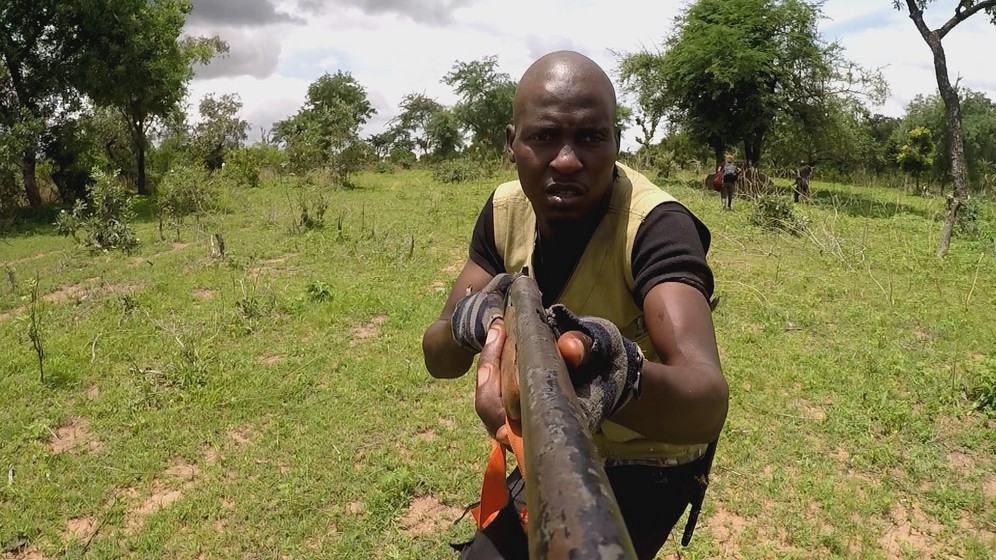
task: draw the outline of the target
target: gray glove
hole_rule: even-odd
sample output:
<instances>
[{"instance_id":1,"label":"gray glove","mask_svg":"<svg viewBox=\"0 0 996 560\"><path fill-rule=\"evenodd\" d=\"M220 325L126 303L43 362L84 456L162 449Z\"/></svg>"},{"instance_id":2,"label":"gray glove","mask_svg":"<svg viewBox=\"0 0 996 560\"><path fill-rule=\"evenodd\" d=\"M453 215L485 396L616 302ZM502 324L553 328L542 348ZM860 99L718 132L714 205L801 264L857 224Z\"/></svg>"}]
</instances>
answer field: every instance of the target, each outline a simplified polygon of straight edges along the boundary
<instances>
[{"instance_id":1,"label":"gray glove","mask_svg":"<svg viewBox=\"0 0 996 560\"><path fill-rule=\"evenodd\" d=\"M509 287L520 274L513 274L501 273L494 277L480 292L470 293L457 302L451 320L452 336L462 347L470 351L480 352L486 340L487 332L494 320L503 317L506 297Z\"/></svg>"},{"instance_id":2,"label":"gray glove","mask_svg":"<svg viewBox=\"0 0 996 560\"><path fill-rule=\"evenodd\" d=\"M547 309L547 320L558 338L569 331L578 331L592 338L591 355L586 363L570 372L572 383L591 432L597 432L603 421L616 412L632 398L639 397L644 358L642 350L633 342L622 336L617 327L609 321L598 317L577 316L561 304L556 304Z\"/></svg>"}]
</instances>

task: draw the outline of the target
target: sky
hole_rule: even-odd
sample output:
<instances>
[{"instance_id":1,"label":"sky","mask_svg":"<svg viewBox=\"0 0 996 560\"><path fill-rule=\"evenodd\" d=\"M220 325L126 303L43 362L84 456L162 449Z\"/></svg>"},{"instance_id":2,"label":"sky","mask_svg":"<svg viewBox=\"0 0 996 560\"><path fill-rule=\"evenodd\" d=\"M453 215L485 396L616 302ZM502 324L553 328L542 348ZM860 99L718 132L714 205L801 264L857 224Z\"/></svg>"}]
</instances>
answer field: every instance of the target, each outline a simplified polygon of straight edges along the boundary
<instances>
[{"instance_id":1,"label":"sky","mask_svg":"<svg viewBox=\"0 0 996 560\"><path fill-rule=\"evenodd\" d=\"M680 0L298 0L193 0L194 9L187 19L185 34L207 36L218 35L229 44L230 53L198 68L187 99L193 114L204 95L237 94L244 105L240 115L250 123L249 142L257 141L274 123L296 113L304 102L308 85L325 73L348 72L365 88L377 113L361 131L364 136L383 131L406 93L422 93L448 106L458 101L450 87L440 82L457 61L470 61L497 55L498 69L517 80L534 59L561 48L578 51L598 62L614 80L618 54L656 49L673 29L673 21L686 4ZM838 41L853 62L882 71L891 90L887 101L873 111L898 117L914 96L937 93L931 53L907 15L892 8L892 0L825 0L820 28L825 41ZM944 40L950 79L996 100L996 76L988 59L996 48L996 28L984 13L976 15L957 26ZM938 28L953 14L954 0L939 0L930 4L924 16L930 28ZM635 149L635 129L624 133L622 149Z\"/></svg>"}]
</instances>

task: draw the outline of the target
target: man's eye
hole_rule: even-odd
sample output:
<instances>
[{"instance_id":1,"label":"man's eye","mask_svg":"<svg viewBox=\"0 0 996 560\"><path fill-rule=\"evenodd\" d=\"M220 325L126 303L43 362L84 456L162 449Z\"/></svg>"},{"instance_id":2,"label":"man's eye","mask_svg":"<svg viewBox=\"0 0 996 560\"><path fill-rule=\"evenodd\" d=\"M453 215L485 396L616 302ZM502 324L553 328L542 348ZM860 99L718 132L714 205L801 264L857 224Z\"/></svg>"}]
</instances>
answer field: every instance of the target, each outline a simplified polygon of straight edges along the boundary
<instances>
[{"instance_id":1,"label":"man's eye","mask_svg":"<svg viewBox=\"0 0 996 560\"><path fill-rule=\"evenodd\" d=\"M553 139L553 134L548 131L540 131L535 133L530 137L534 140L541 141L549 141Z\"/></svg>"},{"instance_id":2,"label":"man's eye","mask_svg":"<svg viewBox=\"0 0 996 560\"><path fill-rule=\"evenodd\" d=\"M605 135L598 132L585 132L580 135L580 140L587 142L601 142L605 140Z\"/></svg>"}]
</instances>

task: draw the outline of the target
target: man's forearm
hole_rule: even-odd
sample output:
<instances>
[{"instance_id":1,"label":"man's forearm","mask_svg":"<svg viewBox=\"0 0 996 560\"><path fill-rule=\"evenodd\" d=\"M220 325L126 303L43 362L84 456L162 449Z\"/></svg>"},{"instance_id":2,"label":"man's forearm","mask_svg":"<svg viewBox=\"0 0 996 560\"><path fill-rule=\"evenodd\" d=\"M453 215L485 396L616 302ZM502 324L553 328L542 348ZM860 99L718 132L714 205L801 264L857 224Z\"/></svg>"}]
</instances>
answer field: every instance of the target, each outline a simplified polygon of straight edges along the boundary
<instances>
[{"instance_id":1,"label":"man's forearm","mask_svg":"<svg viewBox=\"0 0 996 560\"><path fill-rule=\"evenodd\" d=\"M633 399L610 419L635 431L651 440L678 444L709 443L717 438L724 424L728 408L729 389L722 375L711 366L686 365L680 366L668 366L647 361L644 368L642 383L642 396L638 399Z\"/></svg>"},{"instance_id":2,"label":"man's forearm","mask_svg":"<svg viewBox=\"0 0 996 560\"><path fill-rule=\"evenodd\" d=\"M443 320L438 320L427 329L423 337L422 346L425 364L427 369L432 376L438 378L453 378L461 376L469 370L475 354L461 347L453 338L449 321Z\"/></svg>"}]
</instances>

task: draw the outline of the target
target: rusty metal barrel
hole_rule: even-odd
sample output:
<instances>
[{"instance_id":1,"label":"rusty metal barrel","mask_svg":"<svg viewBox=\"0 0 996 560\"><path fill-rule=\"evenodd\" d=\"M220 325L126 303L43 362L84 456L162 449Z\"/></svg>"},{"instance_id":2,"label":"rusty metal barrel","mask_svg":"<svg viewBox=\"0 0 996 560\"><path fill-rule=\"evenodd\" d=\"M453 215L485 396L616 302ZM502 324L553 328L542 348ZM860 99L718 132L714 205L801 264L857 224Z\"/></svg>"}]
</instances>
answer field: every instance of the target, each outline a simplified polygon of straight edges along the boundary
<instances>
[{"instance_id":1,"label":"rusty metal barrel","mask_svg":"<svg viewBox=\"0 0 996 560\"><path fill-rule=\"evenodd\" d=\"M636 558L633 546L591 435L586 426L564 362L557 348L554 333L546 321L540 292L533 278L523 276L514 281L509 290L505 318L508 336L502 358L503 366L515 368L519 386L522 433L524 446L526 503L528 514L528 539L531 559L611 560Z\"/></svg>"}]
</instances>

